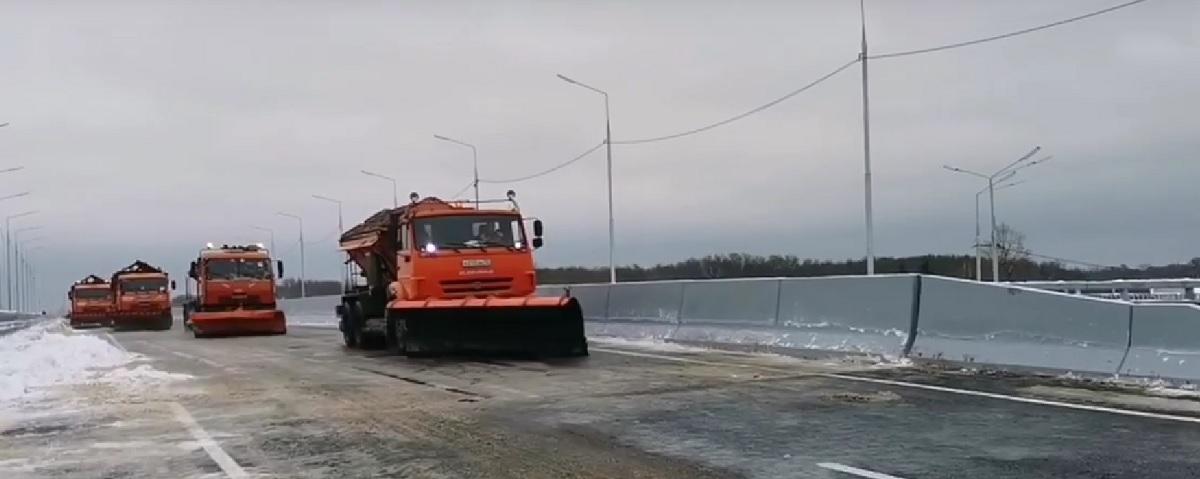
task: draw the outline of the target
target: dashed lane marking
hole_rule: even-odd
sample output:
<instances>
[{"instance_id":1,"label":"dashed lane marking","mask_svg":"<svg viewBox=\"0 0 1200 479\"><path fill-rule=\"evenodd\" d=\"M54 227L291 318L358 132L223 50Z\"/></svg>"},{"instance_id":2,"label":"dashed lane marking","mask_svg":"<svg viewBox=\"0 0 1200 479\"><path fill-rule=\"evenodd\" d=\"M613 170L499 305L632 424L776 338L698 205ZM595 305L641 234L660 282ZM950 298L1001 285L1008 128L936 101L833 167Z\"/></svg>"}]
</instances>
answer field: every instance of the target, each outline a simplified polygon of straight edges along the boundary
<instances>
[{"instance_id":1,"label":"dashed lane marking","mask_svg":"<svg viewBox=\"0 0 1200 479\"><path fill-rule=\"evenodd\" d=\"M178 402L168 403L176 419L185 426L191 435L230 479L245 479L250 477L246 471L201 427L190 413Z\"/></svg>"},{"instance_id":2,"label":"dashed lane marking","mask_svg":"<svg viewBox=\"0 0 1200 479\"><path fill-rule=\"evenodd\" d=\"M819 467L852 475L870 479L902 479L900 477L872 471L836 463L818 463Z\"/></svg>"}]
</instances>

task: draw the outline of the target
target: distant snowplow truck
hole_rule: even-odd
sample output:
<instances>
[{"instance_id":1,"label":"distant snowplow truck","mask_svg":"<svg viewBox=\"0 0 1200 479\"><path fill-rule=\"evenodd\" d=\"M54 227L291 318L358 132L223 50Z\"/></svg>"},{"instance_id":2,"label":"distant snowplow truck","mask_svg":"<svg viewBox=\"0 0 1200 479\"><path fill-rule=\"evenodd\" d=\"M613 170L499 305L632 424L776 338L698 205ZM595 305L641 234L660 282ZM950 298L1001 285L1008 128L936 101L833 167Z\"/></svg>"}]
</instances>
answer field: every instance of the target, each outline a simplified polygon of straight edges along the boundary
<instances>
[{"instance_id":1,"label":"distant snowplow truck","mask_svg":"<svg viewBox=\"0 0 1200 479\"><path fill-rule=\"evenodd\" d=\"M172 327L173 320L170 294L168 288L174 289L174 282L170 281L166 272L139 260L113 274L110 282L113 291L114 305L112 316L112 327L119 329L140 329L167 330Z\"/></svg>"},{"instance_id":2,"label":"distant snowplow truck","mask_svg":"<svg viewBox=\"0 0 1200 479\"><path fill-rule=\"evenodd\" d=\"M340 244L365 282L355 281L336 310L346 346L367 348L386 347L394 353L410 355L452 353L511 353L544 356L587 356L587 347L580 304L572 297L537 297L533 250L543 245L541 220L532 221L533 237L528 236L514 194L510 191L507 199L478 202L448 202L432 197L421 199L414 192L410 204L378 212L341 235ZM481 209L480 204L505 203L509 208Z\"/></svg>"},{"instance_id":3,"label":"distant snowplow truck","mask_svg":"<svg viewBox=\"0 0 1200 479\"><path fill-rule=\"evenodd\" d=\"M190 266L189 277L195 283L196 291L193 297L190 282L185 284L187 299L184 306L184 325L197 337L254 334L286 334L285 314L277 307L275 277L269 252L260 245L223 245L218 248L209 243ZM277 273L283 275L283 263L276 261Z\"/></svg>"},{"instance_id":4,"label":"distant snowplow truck","mask_svg":"<svg viewBox=\"0 0 1200 479\"><path fill-rule=\"evenodd\" d=\"M80 280L75 282L69 291L70 309L68 316L69 323L72 328L80 328L108 326L111 322L111 316L114 308L112 287L107 280L95 275L90 275Z\"/></svg>"}]
</instances>

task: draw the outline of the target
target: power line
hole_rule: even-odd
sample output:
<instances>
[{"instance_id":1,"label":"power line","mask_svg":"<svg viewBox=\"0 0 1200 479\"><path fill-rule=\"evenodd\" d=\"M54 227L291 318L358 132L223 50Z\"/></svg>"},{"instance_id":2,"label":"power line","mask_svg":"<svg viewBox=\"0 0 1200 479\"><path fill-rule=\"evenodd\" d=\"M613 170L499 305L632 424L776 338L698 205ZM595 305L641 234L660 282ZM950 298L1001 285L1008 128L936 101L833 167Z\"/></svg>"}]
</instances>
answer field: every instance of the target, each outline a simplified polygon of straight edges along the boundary
<instances>
[{"instance_id":1,"label":"power line","mask_svg":"<svg viewBox=\"0 0 1200 479\"><path fill-rule=\"evenodd\" d=\"M559 164L550 168L533 174L515 178L507 179L479 179L480 183L496 184L513 183L525 181L549 174L572 164L586 157L606 144L603 141L570 160Z\"/></svg>"},{"instance_id":2,"label":"power line","mask_svg":"<svg viewBox=\"0 0 1200 479\"><path fill-rule=\"evenodd\" d=\"M1148 0L1134 0L1125 3L1062 20L1016 31L978 39L932 47L913 50L873 55L868 55L867 59L882 59L929 53L963 47L969 46L1016 36L1051 28L1082 20L1114 11L1141 3Z\"/></svg>"},{"instance_id":3,"label":"power line","mask_svg":"<svg viewBox=\"0 0 1200 479\"><path fill-rule=\"evenodd\" d=\"M691 135L702 132L731 123L774 106L795 96L825 81L857 63L859 59L854 59L798 89L758 107L724 120L701 127L673 134L648 138L632 140L614 140L612 144L638 144L662 141Z\"/></svg>"},{"instance_id":4,"label":"power line","mask_svg":"<svg viewBox=\"0 0 1200 479\"><path fill-rule=\"evenodd\" d=\"M1030 256L1042 259L1046 259L1058 262L1072 264L1087 266L1092 268L1101 269L1109 269L1113 268L1112 266L1102 265L1076 260L1067 259L1063 258L1045 255L1037 254L1027 250L1021 252L1029 256Z\"/></svg>"}]
</instances>

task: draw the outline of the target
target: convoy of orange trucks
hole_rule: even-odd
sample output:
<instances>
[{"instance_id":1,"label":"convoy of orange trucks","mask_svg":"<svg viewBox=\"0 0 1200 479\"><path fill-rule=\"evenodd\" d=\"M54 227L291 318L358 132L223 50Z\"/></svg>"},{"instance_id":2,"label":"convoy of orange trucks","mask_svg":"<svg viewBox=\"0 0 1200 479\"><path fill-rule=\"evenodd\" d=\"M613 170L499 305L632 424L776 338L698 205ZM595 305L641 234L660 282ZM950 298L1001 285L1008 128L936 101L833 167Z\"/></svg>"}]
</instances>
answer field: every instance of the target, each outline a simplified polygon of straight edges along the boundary
<instances>
[{"instance_id":1,"label":"convoy of orange trucks","mask_svg":"<svg viewBox=\"0 0 1200 479\"><path fill-rule=\"evenodd\" d=\"M395 354L416 355L447 353L512 353L545 356L586 356L588 352L580 303L567 293L557 297L538 296L533 251L543 245L543 222L523 217L512 191L502 200L448 201L411 194L409 204L380 211L340 235L340 249L346 253L353 274L335 310L345 346L353 348L386 348ZM286 319L276 302L276 277L282 277L284 267L261 245L209 245L191 262L185 286L183 326L197 337L248 334L287 334ZM172 322L170 292L176 287L164 271L139 260L113 274L110 282L93 275L71 285L71 326L106 325L122 328L170 329Z\"/></svg>"},{"instance_id":2,"label":"convoy of orange trucks","mask_svg":"<svg viewBox=\"0 0 1200 479\"><path fill-rule=\"evenodd\" d=\"M169 289L174 290L174 282L170 281L166 272L145 262L139 260L113 274L110 282L112 290L113 302L111 317L111 326L120 329L142 329L167 330L172 327L173 319Z\"/></svg>"},{"instance_id":3,"label":"convoy of orange trucks","mask_svg":"<svg viewBox=\"0 0 1200 479\"><path fill-rule=\"evenodd\" d=\"M70 326L76 328L110 326L113 307L113 296L111 285L101 277L94 275L90 275L73 283L68 293L68 298L70 302L70 309L67 316Z\"/></svg>"},{"instance_id":4,"label":"convoy of orange trucks","mask_svg":"<svg viewBox=\"0 0 1200 479\"><path fill-rule=\"evenodd\" d=\"M504 200L449 202L432 197L422 199L414 193L410 198L410 204L381 211L343 233L340 239L341 248L355 265L359 279L346 292L336 309L344 342L349 347L374 348L385 347L397 354L415 355L437 353L494 352L558 356L587 356L587 347L580 304L572 297L537 297L533 250L543 245L541 220L532 220L532 236L528 234L513 192ZM481 207L500 203L508 207Z\"/></svg>"},{"instance_id":5,"label":"convoy of orange trucks","mask_svg":"<svg viewBox=\"0 0 1200 479\"><path fill-rule=\"evenodd\" d=\"M209 243L191 264L188 275L191 281L184 284L187 297L183 310L185 327L197 337L249 334L286 334L285 316L276 303L276 273L273 269L269 252L260 245L223 245L218 248ZM278 276L283 274L283 263L276 261ZM195 283L195 296L192 295L191 283Z\"/></svg>"}]
</instances>

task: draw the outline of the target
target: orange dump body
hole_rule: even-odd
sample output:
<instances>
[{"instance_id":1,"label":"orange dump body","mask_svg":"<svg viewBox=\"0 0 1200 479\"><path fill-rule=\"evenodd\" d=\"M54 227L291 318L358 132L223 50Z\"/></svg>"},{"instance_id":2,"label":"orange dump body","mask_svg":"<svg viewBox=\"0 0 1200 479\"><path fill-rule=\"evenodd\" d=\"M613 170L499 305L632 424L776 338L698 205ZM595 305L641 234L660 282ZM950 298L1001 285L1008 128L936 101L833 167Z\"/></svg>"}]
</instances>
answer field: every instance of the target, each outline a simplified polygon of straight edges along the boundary
<instances>
[{"instance_id":1,"label":"orange dump body","mask_svg":"<svg viewBox=\"0 0 1200 479\"><path fill-rule=\"evenodd\" d=\"M268 252L264 249L250 246L242 247L224 247L217 249L207 249L202 251L189 274L196 283L198 296L185 307L185 324L198 336L219 336L250 334L286 334L286 319L284 313L277 308L275 277Z\"/></svg>"}]
</instances>

